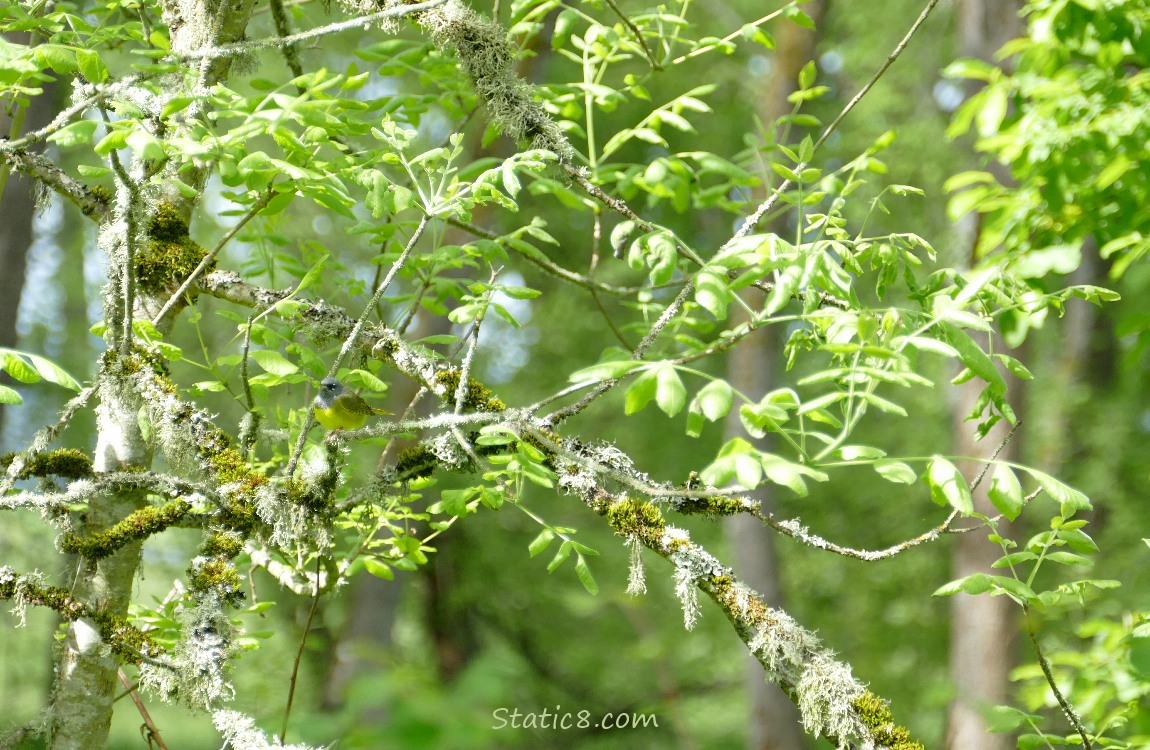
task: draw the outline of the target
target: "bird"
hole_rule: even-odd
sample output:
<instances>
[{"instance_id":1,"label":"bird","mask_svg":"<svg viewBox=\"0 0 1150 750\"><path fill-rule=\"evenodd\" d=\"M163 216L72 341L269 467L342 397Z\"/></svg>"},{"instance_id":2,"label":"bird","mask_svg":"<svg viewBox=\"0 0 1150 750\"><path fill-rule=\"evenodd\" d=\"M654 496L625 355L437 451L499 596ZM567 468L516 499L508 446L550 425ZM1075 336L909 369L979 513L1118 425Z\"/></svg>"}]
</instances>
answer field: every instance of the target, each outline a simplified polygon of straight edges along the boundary
<instances>
[{"instance_id":1,"label":"bird","mask_svg":"<svg viewBox=\"0 0 1150 750\"><path fill-rule=\"evenodd\" d=\"M329 430L353 430L362 427L370 416L389 414L386 410L373 408L362 398L334 377L325 377L320 382L320 389L313 402L315 415L319 423Z\"/></svg>"}]
</instances>

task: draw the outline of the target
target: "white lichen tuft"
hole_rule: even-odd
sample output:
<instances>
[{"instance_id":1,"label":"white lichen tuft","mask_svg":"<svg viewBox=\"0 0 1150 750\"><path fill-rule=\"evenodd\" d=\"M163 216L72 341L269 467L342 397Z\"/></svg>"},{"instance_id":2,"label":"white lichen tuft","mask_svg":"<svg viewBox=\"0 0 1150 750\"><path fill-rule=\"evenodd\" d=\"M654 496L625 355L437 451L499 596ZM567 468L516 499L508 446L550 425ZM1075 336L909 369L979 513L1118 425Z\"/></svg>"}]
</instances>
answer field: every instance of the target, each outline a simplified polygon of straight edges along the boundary
<instances>
[{"instance_id":1,"label":"white lichen tuft","mask_svg":"<svg viewBox=\"0 0 1150 750\"><path fill-rule=\"evenodd\" d=\"M213 722L217 730L225 740L226 746L233 750L319 750L311 746L297 744L285 745L277 738L269 740L266 734L257 727L254 720L242 713L231 710L218 710L213 713Z\"/></svg>"},{"instance_id":2,"label":"white lichen tuft","mask_svg":"<svg viewBox=\"0 0 1150 750\"><path fill-rule=\"evenodd\" d=\"M458 0L449 1L418 15L417 20L428 32L437 47L454 51L462 69L490 114L506 135L516 141L527 141L534 148L550 151L567 163L574 157L575 151L560 128L547 114L542 104L533 97L533 87L516 74L517 53L505 29L481 16Z\"/></svg>"},{"instance_id":3,"label":"white lichen tuft","mask_svg":"<svg viewBox=\"0 0 1150 750\"><path fill-rule=\"evenodd\" d=\"M847 665L834 658L833 654L824 652L815 655L809 659L797 687L797 705L801 713L804 729L816 738L824 735L837 738L840 748L845 748L860 738L868 736L868 732L857 716L852 703L864 693L864 686L856 681Z\"/></svg>"},{"instance_id":4,"label":"white lichen tuft","mask_svg":"<svg viewBox=\"0 0 1150 750\"><path fill-rule=\"evenodd\" d=\"M162 666L145 663L140 668L141 685L154 692L167 702L177 700L193 709L208 709L232 699L235 691L226 676L228 661L237 652L236 640L237 632L226 613L226 606L218 596L207 595L181 613L183 636L176 646L172 661Z\"/></svg>"},{"instance_id":5,"label":"white lichen tuft","mask_svg":"<svg viewBox=\"0 0 1150 750\"><path fill-rule=\"evenodd\" d=\"M685 630L693 630L701 614L695 577L689 569L677 567L675 573L675 594L679 599L683 609L684 621Z\"/></svg>"},{"instance_id":6,"label":"white lichen tuft","mask_svg":"<svg viewBox=\"0 0 1150 750\"><path fill-rule=\"evenodd\" d=\"M470 457L459 444L458 440L451 433L443 433L426 442L426 446L436 458L442 467L449 469L458 469L468 466L471 461Z\"/></svg>"},{"instance_id":7,"label":"white lichen tuft","mask_svg":"<svg viewBox=\"0 0 1150 750\"><path fill-rule=\"evenodd\" d=\"M670 552L666 557L675 565L675 593L682 603L684 611L684 624L687 630L692 630L701 613L698 602L697 582L703 578L731 576L731 570L718 561L715 557L699 546L691 543L689 535L684 529L667 525L661 540L662 547Z\"/></svg>"},{"instance_id":8,"label":"white lichen tuft","mask_svg":"<svg viewBox=\"0 0 1150 750\"><path fill-rule=\"evenodd\" d=\"M566 492L578 495L582 497L587 496L598 487L598 478L594 471L580 462L563 460L557 460L556 471L559 487Z\"/></svg>"},{"instance_id":9,"label":"white lichen tuft","mask_svg":"<svg viewBox=\"0 0 1150 750\"><path fill-rule=\"evenodd\" d=\"M641 557L642 544L638 536L629 536L626 543L630 549L630 561L628 582L626 593L633 596L642 595L648 593L645 581L645 569Z\"/></svg>"},{"instance_id":10,"label":"white lichen tuft","mask_svg":"<svg viewBox=\"0 0 1150 750\"><path fill-rule=\"evenodd\" d=\"M751 651L760 659L771 680L776 682L793 683L802 674L807 662L820 647L819 641L814 634L803 628L786 613L772 608L770 612L770 623L761 625L749 644Z\"/></svg>"},{"instance_id":11,"label":"white lichen tuft","mask_svg":"<svg viewBox=\"0 0 1150 750\"><path fill-rule=\"evenodd\" d=\"M13 606L10 612L17 620L17 627L26 627L26 611L29 603L28 592L29 587L40 587L45 584L39 573L34 573L18 576L10 566L2 566L0 570L0 587L13 586L14 590L12 596Z\"/></svg>"},{"instance_id":12,"label":"white lichen tuft","mask_svg":"<svg viewBox=\"0 0 1150 750\"><path fill-rule=\"evenodd\" d=\"M255 511L257 516L271 528L268 538L269 545L289 550L302 542L308 542L320 549L331 547L332 537L330 528L307 509L290 501L282 487L270 483L259 486L255 494ZM306 485L312 485L327 469L308 462L304 467L301 478Z\"/></svg>"}]
</instances>

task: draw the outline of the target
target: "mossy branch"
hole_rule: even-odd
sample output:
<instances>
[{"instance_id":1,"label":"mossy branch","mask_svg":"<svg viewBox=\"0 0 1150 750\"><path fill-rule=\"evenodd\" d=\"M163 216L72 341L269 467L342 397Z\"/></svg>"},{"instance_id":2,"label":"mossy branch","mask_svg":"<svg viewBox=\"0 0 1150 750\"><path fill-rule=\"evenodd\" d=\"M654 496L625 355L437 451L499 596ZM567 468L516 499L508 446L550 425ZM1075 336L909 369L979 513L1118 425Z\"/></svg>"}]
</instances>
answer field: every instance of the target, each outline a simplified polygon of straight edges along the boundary
<instances>
[{"instance_id":1,"label":"mossy branch","mask_svg":"<svg viewBox=\"0 0 1150 750\"><path fill-rule=\"evenodd\" d=\"M128 663L138 664L148 658L155 657L162 653L161 647L150 636L136 628L123 619L111 615L73 598L66 589L43 585L37 576L20 576L9 566L0 567L0 599L13 600L19 609L29 605L46 607L55 611L66 621L70 622L84 618L94 624L104 642L108 644L114 654Z\"/></svg>"}]
</instances>

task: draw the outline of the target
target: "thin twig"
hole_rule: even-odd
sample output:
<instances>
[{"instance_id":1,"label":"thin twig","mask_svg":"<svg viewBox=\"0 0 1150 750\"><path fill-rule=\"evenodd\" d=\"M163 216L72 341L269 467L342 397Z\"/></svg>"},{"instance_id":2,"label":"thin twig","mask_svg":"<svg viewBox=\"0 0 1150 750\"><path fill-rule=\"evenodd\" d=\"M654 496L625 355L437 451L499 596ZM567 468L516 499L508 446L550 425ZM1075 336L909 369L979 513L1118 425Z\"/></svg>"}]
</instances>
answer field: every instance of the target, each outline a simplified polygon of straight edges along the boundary
<instances>
[{"instance_id":1,"label":"thin twig","mask_svg":"<svg viewBox=\"0 0 1150 750\"><path fill-rule=\"evenodd\" d=\"M34 436L27 450L15 456L9 465L6 474L0 482L0 495L7 493L11 488L31 458L45 450L50 443L54 441L61 431L65 428L77 411L86 405L88 401L97 391L97 385L89 385L64 405L56 422L40 429Z\"/></svg>"},{"instance_id":2,"label":"thin twig","mask_svg":"<svg viewBox=\"0 0 1150 750\"><path fill-rule=\"evenodd\" d=\"M640 291L643 287L617 287L597 281L588 276L583 276L565 268L544 257L524 252L513 243L504 242L499 235L484 228L455 218L447 218L446 223L474 235L497 243L503 248L516 253L545 271L556 277L590 290L596 290L618 296L628 296Z\"/></svg>"},{"instance_id":3,"label":"thin twig","mask_svg":"<svg viewBox=\"0 0 1150 750\"><path fill-rule=\"evenodd\" d=\"M404 265L431 219L426 214L421 217L419 224L401 254L392 265L388 273L377 287L344 343L340 351L329 370L329 375L334 377L341 363L355 345L358 338L375 307Z\"/></svg>"},{"instance_id":4,"label":"thin twig","mask_svg":"<svg viewBox=\"0 0 1150 750\"><path fill-rule=\"evenodd\" d=\"M270 8L276 32L281 39L290 36L290 25L284 9L283 0L270 0ZM295 44L290 43L282 46L282 51L286 64L296 78L303 76L303 70L299 59L298 50Z\"/></svg>"},{"instance_id":5,"label":"thin twig","mask_svg":"<svg viewBox=\"0 0 1150 750\"><path fill-rule=\"evenodd\" d=\"M817 152L847 115L869 91L900 55L934 8L940 0L930 0L907 33L872 77L847 104L823 132L814 145L813 152ZM780 197L790 185L792 181L787 179L749 216L725 247L751 233L767 212L771 210ZM809 162L802 162L792 171L799 172L807 168Z\"/></svg>"},{"instance_id":6,"label":"thin twig","mask_svg":"<svg viewBox=\"0 0 1150 750\"><path fill-rule=\"evenodd\" d=\"M589 281L596 271L600 258L600 252L602 225L600 212L595 211L593 223L591 257L587 277ZM596 306L604 320L617 338L624 347L630 349L631 345L609 314L594 287L589 285L588 290Z\"/></svg>"},{"instance_id":7,"label":"thin twig","mask_svg":"<svg viewBox=\"0 0 1150 750\"><path fill-rule=\"evenodd\" d=\"M163 318L197 280L232 238L260 211L265 207L275 195L274 191L269 187L239 220L234 226L227 230L214 247L203 257L198 265L154 317L152 321L153 325L158 325Z\"/></svg>"},{"instance_id":8,"label":"thin twig","mask_svg":"<svg viewBox=\"0 0 1150 750\"><path fill-rule=\"evenodd\" d=\"M694 291L694 282L688 281L673 301L663 312L633 351L632 360L641 360L646 351L660 334L673 316L677 314L686 300ZM613 378L600 382L596 388L573 405L557 411L547 417L545 421L549 426L554 426L577 414L617 384L620 379Z\"/></svg>"},{"instance_id":9,"label":"thin twig","mask_svg":"<svg viewBox=\"0 0 1150 750\"><path fill-rule=\"evenodd\" d=\"M321 560L317 556L316 563L316 570L315 589L308 615L293 664L280 739L281 744L286 743L287 730L297 682L299 668L302 660L302 656L306 642L318 605L322 591L320 584L321 578Z\"/></svg>"},{"instance_id":10,"label":"thin twig","mask_svg":"<svg viewBox=\"0 0 1150 750\"><path fill-rule=\"evenodd\" d=\"M729 34L716 42L701 46L672 60L670 64L675 65L715 49L743 35L746 27L757 27L779 16L784 12L786 7L796 6L798 4L793 2L785 6L741 27L736 31Z\"/></svg>"},{"instance_id":11,"label":"thin twig","mask_svg":"<svg viewBox=\"0 0 1150 750\"><path fill-rule=\"evenodd\" d=\"M657 71L661 71L662 67L657 61L642 35L641 31L638 27L621 9L614 0L606 0L607 4L613 9L623 22L633 34L640 45L652 68Z\"/></svg>"},{"instance_id":12,"label":"thin twig","mask_svg":"<svg viewBox=\"0 0 1150 750\"><path fill-rule=\"evenodd\" d=\"M1010 441L1021 424L1021 420L1014 424L995 450L985 463L982 469L978 475L973 481L970 486L972 491L978 488L989 470L994 463L998 456Z\"/></svg>"},{"instance_id":13,"label":"thin twig","mask_svg":"<svg viewBox=\"0 0 1150 750\"><path fill-rule=\"evenodd\" d=\"M195 59L209 59L233 56L261 49L282 47L332 34L354 29L362 29L377 21L415 14L440 6L449 0L429 0L421 3L395 6L379 12L285 36L271 37L212 47L206 47L164 57L164 61L179 61Z\"/></svg>"},{"instance_id":14,"label":"thin twig","mask_svg":"<svg viewBox=\"0 0 1150 750\"><path fill-rule=\"evenodd\" d=\"M1034 628L1029 616L1030 612L1028 605L1023 604L1023 613L1027 632L1044 676L1062 711L1075 730L1081 737L1085 750L1092 750L1093 746L1088 734L1079 716L1060 690L1055 679L1049 662L1042 651Z\"/></svg>"},{"instance_id":15,"label":"thin twig","mask_svg":"<svg viewBox=\"0 0 1150 750\"><path fill-rule=\"evenodd\" d=\"M459 381L456 387L454 411L456 415L462 414L469 387L470 374L478 344L481 326L491 303L491 294L493 290L493 286L498 274L498 270L493 270L489 280L489 286L484 295L488 304L481 306L479 312L474 321L470 334L470 341L461 366Z\"/></svg>"},{"instance_id":16,"label":"thin twig","mask_svg":"<svg viewBox=\"0 0 1150 750\"><path fill-rule=\"evenodd\" d=\"M329 369L328 375L334 377L343 361L351 351L376 305L406 262L429 222L430 217L425 214L401 254L392 265L386 277L380 282L348 336ZM297 441L287 468L287 477L293 477L306 443L306 438L315 420L314 409L309 408L305 422Z\"/></svg>"},{"instance_id":17,"label":"thin twig","mask_svg":"<svg viewBox=\"0 0 1150 750\"><path fill-rule=\"evenodd\" d=\"M142 718L147 729L147 737L150 747L153 740L158 750L169 750L155 724L133 685L121 667L116 669L118 678L127 691L127 695L131 698Z\"/></svg>"}]
</instances>

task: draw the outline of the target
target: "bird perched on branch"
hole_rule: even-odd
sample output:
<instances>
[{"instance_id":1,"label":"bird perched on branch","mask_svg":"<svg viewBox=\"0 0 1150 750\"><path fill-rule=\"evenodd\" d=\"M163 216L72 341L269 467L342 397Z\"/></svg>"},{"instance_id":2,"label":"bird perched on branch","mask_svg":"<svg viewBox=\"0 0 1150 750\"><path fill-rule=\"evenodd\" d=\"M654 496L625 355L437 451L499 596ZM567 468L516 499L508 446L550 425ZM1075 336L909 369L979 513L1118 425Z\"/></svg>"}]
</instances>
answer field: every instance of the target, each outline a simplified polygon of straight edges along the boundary
<instances>
[{"instance_id":1,"label":"bird perched on branch","mask_svg":"<svg viewBox=\"0 0 1150 750\"><path fill-rule=\"evenodd\" d=\"M316 418L322 426L330 430L353 430L362 427L370 416L389 414L386 410L374 408L334 377L325 377L320 383L320 389L313 402Z\"/></svg>"}]
</instances>

